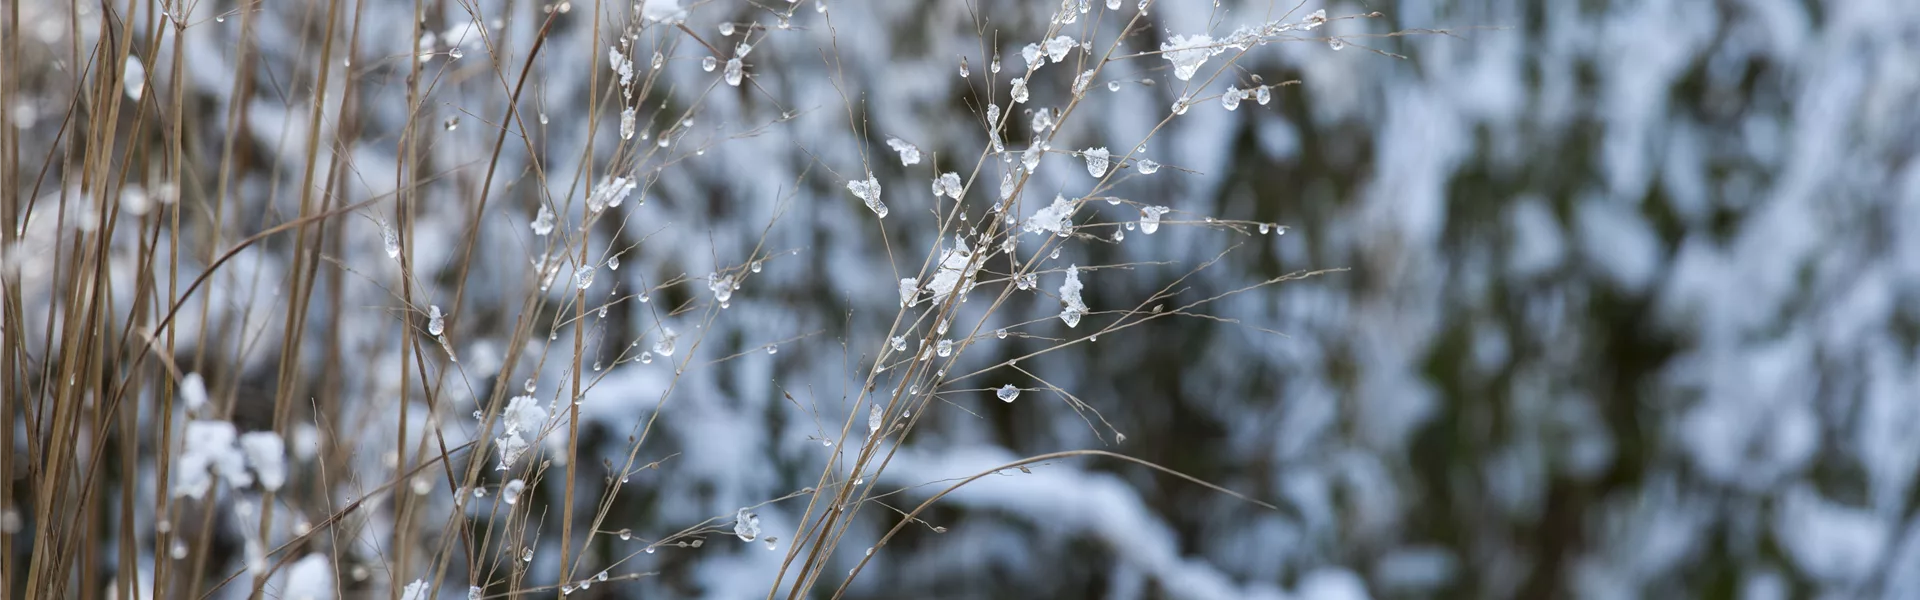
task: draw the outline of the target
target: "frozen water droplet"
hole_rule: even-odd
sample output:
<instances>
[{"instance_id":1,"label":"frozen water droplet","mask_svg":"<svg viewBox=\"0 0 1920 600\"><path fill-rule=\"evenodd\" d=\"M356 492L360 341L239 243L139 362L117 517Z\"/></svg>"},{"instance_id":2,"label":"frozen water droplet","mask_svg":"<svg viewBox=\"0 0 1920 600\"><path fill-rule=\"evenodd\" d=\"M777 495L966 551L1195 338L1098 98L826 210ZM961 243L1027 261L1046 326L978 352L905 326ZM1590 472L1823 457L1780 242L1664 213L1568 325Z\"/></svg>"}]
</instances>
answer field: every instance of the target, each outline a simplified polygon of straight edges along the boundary
<instances>
[{"instance_id":1,"label":"frozen water droplet","mask_svg":"<svg viewBox=\"0 0 1920 600\"><path fill-rule=\"evenodd\" d=\"M650 62L651 68L658 69L664 65L664 55L660 52L657 51L653 53Z\"/></svg>"},{"instance_id":2,"label":"frozen water droplet","mask_svg":"<svg viewBox=\"0 0 1920 600\"><path fill-rule=\"evenodd\" d=\"M525 482L520 479L513 479L502 486L500 494L501 499L510 505L517 504L518 499L525 486Z\"/></svg>"},{"instance_id":3,"label":"frozen water droplet","mask_svg":"<svg viewBox=\"0 0 1920 600\"><path fill-rule=\"evenodd\" d=\"M1008 329L1003 328L999 328L995 333L996 338L1001 339L1006 339L1009 335Z\"/></svg>"},{"instance_id":4,"label":"frozen water droplet","mask_svg":"<svg viewBox=\"0 0 1920 600\"><path fill-rule=\"evenodd\" d=\"M1004 402L1012 403L1020 394L1020 389L1010 384L1006 384L996 390L996 396Z\"/></svg>"},{"instance_id":5,"label":"frozen water droplet","mask_svg":"<svg viewBox=\"0 0 1920 600\"><path fill-rule=\"evenodd\" d=\"M427 329L429 334L435 336L441 335L444 331L444 316L437 305L430 305L428 313L429 319Z\"/></svg>"},{"instance_id":6,"label":"frozen water droplet","mask_svg":"<svg viewBox=\"0 0 1920 600\"><path fill-rule=\"evenodd\" d=\"M1152 160L1143 158L1136 161L1136 166L1140 173L1144 175L1156 173L1160 168L1160 164Z\"/></svg>"},{"instance_id":7,"label":"frozen water droplet","mask_svg":"<svg viewBox=\"0 0 1920 600\"><path fill-rule=\"evenodd\" d=\"M875 402L870 407L867 424L869 428L870 435L879 432L882 426L883 422L884 409L879 403Z\"/></svg>"},{"instance_id":8,"label":"frozen water droplet","mask_svg":"<svg viewBox=\"0 0 1920 600\"><path fill-rule=\"evenodd\" d=\"M1107 85L1107 89L1111 92L1118 92L1121 87L1121 83L1117 80L1113 80L1115 81L1110 81Z\"/></svg>"},{"instance_id":9,"label":"frozen water droplet","mask_svg":"<svg viewBox=\"0 0 1920 600\"><path fill-rule=\"evenodd\" d=\"M624 528L618 532L618 536L621 540L626 541L631 539L632 535L631 530Z\"/></svg>"},{"instance_id":10,"label":"frozen water droplet","mask_svg":"<svg viewBox=\"0 0 1920 600\"><path fill-rule=\"evenodd\" d=\"M534 549L530 548L524 548L522 554L522 558L523 562L531 562L534 556Z\"/></svg>"},{"instance_id":11,"label":"frozen water droplet","mask_svg":"<svg viewBox=\"0 0 1920 600\"><path fill-rule=\"evenodd\" d=\"M1178 100L1172 105L1171 110L1174 115L1184 115L1187 111L1191 98L1190 94L1182 94Z\"/></svg>"},{"instance_id":12,"label":"frozen water droplet","mask_svg":"<svg viewBox=\"0 0 1920 600\"><path fill-rule=\"evenodd\" d=\"M733 535L743 542L750 542L756 538L760 537L760 516L741 508L733 513Z\"/></svg>"},{"instance_id":13,"label":"frozen water droplet","mask_svg":"<svg viewBox=\"0 0 1920 600\"><path fill-rule=\"evenodd\" d=\"M1255 92L1255 99L1258 104L1263 106L1268 104L1271 98L1270 88L1267 86L1260 86Z\"/></svg>"},{"instance_id":14,"label":"frozen water droplet","mask_svg":"<svg viewBox=\"0 0 1920 600\"><path fill-rule=\"evenodd\" d=\"M1027 86L1026 78L1015 78L1011 80L1010 96L1013 103L1018 104L1027 102L1029 98L1029 92Z\"/></svg>"},{"instance_id":15,"label":"frozen water droplet","mask_svg":"<svg viewBox=\"0 0 1920 600\"><path fill-rule=\"evenodd\" d=\"M731 86L738 87L741 83L744 75L743 64L741 58L735 57L727 61L724 73L724 78L727 84Z\"/></svg>"},{"instance_id":16,"label":"frozen water droplet","mask_svg":"<svg viewBox=\"0 0 1920 600\"><path fill-rule=\"evenodd\" d=\"M456 131L459 125L459 117L455 116L456 117L450 117L443 122L443 128L447 131Z\"/></svg>"},{"instance_id":17,"label":"frozen water droplet","mask_svg":"<svg viewBox=\"0 0 1920 600\"><path fill-rule=\"evenodd\" d=\"M937 345L936 354L940 357L949 357L952 353L952 341L943 339L938 342Z\"/></svg>"},{"instance_id":18,"label":"frozen water droplet","mask_svg":"<svg viewBox=\"0 0 1920 600\"><path fill-rule=\"evenodd\" d=\"M880 218L884 219L888 213L887 207L881 200L881 185L874 176L870 175L863 181L856 180L847 182L847 189L854 195L859 198Z\"/></svg>"},{"instance_id":19,"label":"frozen water droplet","mask_svg":"<svg viewBox=\"0 0 1920 600\"><path fill-rule=\"evenodd\" d=\"M1345 48L1347 44L1342 38L1330 38L1327 43L1331 49L1335 51L1339 51Z\"/></svg>"},{"instance_id":20,"label":"frozen water droplet","mask_svg":"<svg viewBox=\"0 0 1920 600\"><path fill-rule=\"evenodd\" d=\"M1230 87L1221 97L1222 106L1228 111L1233 111L1237 109L1242 98L1242 91Z\"/></svg>"},{"instance_id":21,"label":"frozen water droplet","mask_svg":"<svg viewBox=\"0 0 1920 600\"><path fill-rule=\"evenodd\" d=\"M731 22L722 22L718 27L719 33L723 36L731 36L735 30L735 25Z\"/></svg>"},{"instance_id":22,"label":"frozen water droplet","mask_svg":"<svg viewBox=\"0 0 1920 600\"><path fill-rule=\"evenodd\" d=\"M595 269L591 266L584 266L577 269L574 274L574 281L577 289L582 290L586 290L593 284L595 276Z\"/></svg>"},{"instance_id":23,"label":"frozen water droplet","mask_svg":"<svg viewBox=\"0 0 1920 600\"><path fill-rule=\"evenodd\" d=\"M1140 228L1143 233L1150 234L1157 232L1161 222L1161 216L1172 209L1162 206L1149 206L1141 208Z\"/></svg>"},{"instance_id":24,"label":"frozen water droplet","mask_svg":"<svg viewBox=\"0 0 1920 600\"><path fill-rule=\"evenodd\" d=\"M711 72L717 68L719 63L717 58L713 56L707 56L702 59L701 63L701 67L704 71Z\"/></svg>"},{"instance_id":25,"label":"frozen water droplet","mask_svg":"<svg viewBox=\"0 0 1920 600\"><path fill-rule=\"evenodd\" d=\"M388 223L381 222L384 249L388 256L395 259L399 257L401 250L398 234Z\"/></svg>"},{"instance_id":26,"label":"frozen water droplet","mask_svg":"<svg viewBox=\"0 0 1920 600\"><path fill-rule=\"evenodd\" d=\"M763 269L763 261L757 260L751 263L750 268L751 273L761 273Z\"/></svg>"},{"instance_id":27,"label":"frozen water droplet","mask_svg":"<svg viewBox=\"0 0 1920 600\"><path fill-rule=\"evenodd\" d=\"M621 262L619 255L616 254L609 257L608 265L610 269L616 271L619 269Z\"/></svg>"},{"instance_id":28,"label":"frozen water droplet","mask_svg":"<svg viewBox=\"0 0 1920 600\"><path fill-rule=\"evenodd\" d=\"M632 139L636 132L637 124L637 113L635 107L626 107L622 109L620 120L620 135L623 140L628 140Z\"/></svg>"},{"instance_id":29,"label":"frozen water droplet","mask_svg":"<svg viewBox=\"0 0 1920 600\"><path fill-rule=\"evenodd\" d=\"M777 354L778 350L777 346L771 344L767 346L767 353L770 355Z\"/></svg>"},{"instance_id":30,"label":"frozen water droplet","mask_svg":"<svg viewBox=\"0 0 1920 600\"><path fill-rule=\"evenodd\" d=\"M961 56L960 59L958 71L960 77L964 79L970 77L970 72L968 60L965 56Z\"/></svg>"},{"instance_id":31,"label":"frozen water droplet","mask_svg":"<svg viewBox=\"0 0 1920 600\"><path fill-rule=\"evenodd\" d=\"M526 379L523 386L525 393L529 394L529 395L534 393L536 389L536 378L531 378Z\"/></svg>"},{"instance_id":32,"label":"frozen water droplet","mask_svg":"<svg viewBox=\"0 0 1920 600\"><path fill-rule=\"evenodd\" d=\"M906 350L906 342L904 336L893 336L890 340L890 344L894 351L899 352Z\"/></svg>"},{"instance_id":33,"label":"frozen water droplet","mask_svg":"<svg viewBox=\"0 0 1920 600\"><path fill-rule=\"evenodd\" d=\"M1087 170L1094 178L1101 178L1106 172L1109 165L1109 151L1104 147L1085 149L1082 154L1086 161Z\"/></svg>"}]
</instances>

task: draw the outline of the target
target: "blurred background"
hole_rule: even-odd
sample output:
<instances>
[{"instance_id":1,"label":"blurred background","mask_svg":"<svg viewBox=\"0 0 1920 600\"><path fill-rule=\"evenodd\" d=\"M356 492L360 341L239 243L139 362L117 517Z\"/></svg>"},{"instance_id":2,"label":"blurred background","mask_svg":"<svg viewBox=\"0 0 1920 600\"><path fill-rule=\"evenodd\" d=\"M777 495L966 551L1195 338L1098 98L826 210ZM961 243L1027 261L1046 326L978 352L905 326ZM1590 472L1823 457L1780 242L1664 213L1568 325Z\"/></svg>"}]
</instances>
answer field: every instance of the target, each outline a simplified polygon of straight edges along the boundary
<instances>
[{"instance_id":1,"label":"blurred background","mask_svg":"<svg viewBox=\"0 0 1920 600\"><path fill-rule=\"evenodd\" d=\"M1132 264L1081 275L1093 310L1129 309L1179 279L1183 298L1207 298L1298 270L1347 269L1225 297L1196 318L1161 319L950 383L879 479L889 505L906 510L957 478L1029 455L1093 447L1138 457L1280 506L1275 511L1138 466L1100 458L1053 461L964 486L877 553L849 590L857 598L1917 598L1920 587L1920 110L1920 8L1901 0L1683 0L1314 2L1158 0L1124 51L1151 52L1172 37L1328 13L1332 36L1447 29L1405 37L1354 37L1344 50L1312 38L1253 47L1206 90L1217 56L1188 89L1212 98L1233 82L1297 80L1265 104L1200 102L1153 134L1141 153L1172 168L1122 181L1113 194L1178 211L1158 234L1066 246L1057 266ZM557 19L520 104L529 143L510 139L501 155L463 303L449 331L461 363L442 372L440 421L452 442L474 436L468 412L500 385L565 386L573 327L506 346L547 240L527 234L542 198L578 197L627 148L654 139L697 105L671 136L673 159L594 229L593 254L621 257L589 293L651 290L651 303L617 302L595 322L588 355L608 365L580 402L578 441L581 506L604 491L637 426L660 410L633 474L599 526L650 539L815 484L841 422L866 416L859 389L898 312L897 279L911 276L936 244L929 166L966 173L985 147L981 97L1024 68L1019 50L1045 33L1056 2L829 0L828 10L725 0L686 4L688 31L730 46L754 23L746 86L725 86L687 34L659 27L640 33L635 65L662 48L661 81L638 109L640 137L621 145L617 98L591 100L590 75L608 85L607 47L638 7L593 5L577 0ZM348 165L334 184L343 203L390 195L401 178L395 133L412 126L428 137L413 203L416 293L447 305L507 95L549 4L425 2L432 41L411 40L413 2L342 3L340 24L359 22L358 52L334 63L329 98L355 93L358 110L327 109L322 155ZM181 183L182 240L203 269L209 252L297 214L325 1L209 2L197 4L185 35L186 86L192 182ZM427 418L418 379L402 388L397 328L407 321L376 220L356 212L328 246L303 343L352 357L340 365L306 352L296 393L337 424L312 426L309 443L348 467L283 500L288 518L315 521L391 476L398 414ZM276 384L291 242L252 246L212 278L208 304L186 310L177 361L196 366L243 430L267 426L255 389ZM98 38L97 4L26 0L16 7L25 55L9 112L29 174L51 149L72 90L71 35ZM1053 141L1056 148L1131 148L1166 117L1183 86L1158 54L1109 63ZM668 548L621 565L654 576L578 592L589 597L762 597L787 554L720 537L697 549ZM1053 297L1025 293L990 314L975 301L961 313L1019 335L981 340L957 364L962 374L1039 351L1064 335ZM422 575L381 573L392 520L376 512L327 542L372 575L342 585L368 594ZM709 300L703 276L761 255L773 252L713 318L664 309ZM834 584L899 514L864 510L825 573ZM1090 184L1078 159L1049 156L1022 195L1084 194ZM668 361L638 363L620 341L647 347L671 326L693 361L677 379ZM1025 109L1066 104L1072 66L1043 69ZM227 134L239 139L223 221L208 208ZM893 213L881 222L845 190L870 167ZM769 534L791 535L805 498L756 508ZM407 111L405 78L417 50L435 84L415 115ZM552 529L565 491L552 477L525 493ZM1107 13L1086 23L1104 48L1137 7ZM1281 224L1284 236L1205 227L1201 217ZM605 535L588 552L602 566L640 547ZM31 241L60 239L50 224L7 257L32 280ZM919 145L926 162L904 167L884 143L892 135ZM968 202L985 207L1000 173L990 160ZM237 569L238 541L212 548L211 571ZM153 536L150 513L103 536ZM557 569L550 535L530 568ZM1028 390L1009 404L989 390L1008 383ZM498 75L474 28L504 57ZM435 489L429 501L447 511L454 490Z\"/></svg>"}]
</instances>

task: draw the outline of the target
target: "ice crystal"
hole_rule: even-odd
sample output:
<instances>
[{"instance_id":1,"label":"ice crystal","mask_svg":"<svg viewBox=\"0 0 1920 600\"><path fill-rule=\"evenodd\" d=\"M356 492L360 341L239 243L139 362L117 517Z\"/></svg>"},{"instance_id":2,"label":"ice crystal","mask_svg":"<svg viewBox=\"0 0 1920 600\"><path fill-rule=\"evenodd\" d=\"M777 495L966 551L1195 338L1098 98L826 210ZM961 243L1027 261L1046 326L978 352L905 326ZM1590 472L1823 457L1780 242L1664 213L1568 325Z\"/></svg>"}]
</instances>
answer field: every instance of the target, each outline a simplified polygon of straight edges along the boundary
<instances>
[{"instance_id":1,"label":"ice crystal","mask_svg":"<svg viewBox=\"0 0 1920 600\"><path fill-rule=\"evenodd\" d=\"M1074 202L1066 199L1062 196L1056 194L1056 199L1049 205L1040 209L1023 224L1024 231L1031 233L1044 233L1058 235L1063 237L1069 234L1072 226L1072 216L1076 206Z\"/></svg>"},{"instance_id":2,"label":"ice crystal","mask_svg":"<svg viewBox=\"0 0 1920 600\"><path fill-rule=\"evenodd\" d=\"M921 159L920 149L916 146L897 137L889 137L886 143L893 150L899 154L901 162L903 166L911 166L919 163Z\"/></svg>"},{"instance_id":3,"label":"ice crystal","mask_svg":"<svg viewBox=\"0 0 1920 600\"><path fill-rule=\"evenodd\" d=\"M1058 63L1063 62L1070 51L1079 46L1072 37L1062 35L1046 41L1044 49L1050 60L1054 63Z\"/></svg>"},{"instance_id":4,"label":"ice crystal","mask_svg":"<svg viewBox=\"0 0 1920 600\"><path fill-rule=\"evenodd\" d=\"M888 213L888 209L881 199L881 185L875 177L870 174L864 181L857 180L847 182L847 188L852 194L859 198L880 218L884 219Z\"/></svg>"},{"instance_id":5,"label":"ice crystal","mask_svg":"<svg viewBox=\"0 0 1920 600\"><path fill-rule=\"evenodd\" d=\"M760 536L760 518L755 514L750 512L748 508L741 508L737 510L734 532L743 542L751 542Z\"/></svg>"},{"instance_id":6,"label":"ice crystal","mask_svg":"<svg viewBox=\"0 0 1920 600\"><path fill-rule=\"evenodd\" d=\"M1175 70L1175 77L1183 81L1190 81L1200 66L1222 50L1214 45L1214 41L1208 34L1196 34L1189 36L1173 36L1161 44L1162 57L1171 62Z\"/></svg>"}]
</instances>

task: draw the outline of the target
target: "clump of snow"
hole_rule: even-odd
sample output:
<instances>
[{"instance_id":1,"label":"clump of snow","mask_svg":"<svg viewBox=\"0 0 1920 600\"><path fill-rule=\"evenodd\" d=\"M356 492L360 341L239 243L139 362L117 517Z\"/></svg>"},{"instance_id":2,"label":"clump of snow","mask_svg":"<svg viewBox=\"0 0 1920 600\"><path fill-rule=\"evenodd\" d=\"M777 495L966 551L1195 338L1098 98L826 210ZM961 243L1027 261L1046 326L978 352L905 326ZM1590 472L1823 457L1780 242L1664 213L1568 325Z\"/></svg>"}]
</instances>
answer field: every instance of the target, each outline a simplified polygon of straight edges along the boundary
<instances>
[{"instance_id":1,"label":"clump of snow","mask_svg":"<svg viewBox=\"0 0 1920 600\"><path fill-rule=\"evenodd\" d=\"M1082 285L1079 279L1077 265L1070 265L1066 272L1066 279L1058 290L1063 306L1060 318L1070 328L1076 327L1088 310L1081 297Z\"/></svg>"}]
</instances>

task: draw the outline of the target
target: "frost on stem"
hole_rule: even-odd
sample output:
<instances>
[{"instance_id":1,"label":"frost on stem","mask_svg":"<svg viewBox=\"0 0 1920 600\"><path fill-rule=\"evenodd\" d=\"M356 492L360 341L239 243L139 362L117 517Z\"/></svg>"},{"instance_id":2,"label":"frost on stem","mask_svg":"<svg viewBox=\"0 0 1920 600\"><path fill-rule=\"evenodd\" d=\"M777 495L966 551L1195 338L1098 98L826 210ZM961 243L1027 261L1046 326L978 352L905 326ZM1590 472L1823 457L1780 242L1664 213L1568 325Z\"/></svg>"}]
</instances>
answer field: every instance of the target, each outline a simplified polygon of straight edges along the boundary
<instances>
[{"instance_id":1,"label":"frost on stem","mask_svg":"<svg viewBox=\"0 0 1920 600\"><path fill-rule=\"evenodd\" d=\"M1106 147L1087 148L1082 152L1088 171L1092 177L1099 178L1105 174L1109 166L1109 152Z\"/></svg>"},{"instance_id":2,"label":"frost on stem","mask_svg":"<svg viewBox=\"0 0 1920 600\"><path fill-rule=\"evenodd\" d=\"M653 344L652 351L661 356L672 356L676 350L677 332L670 328L663 327L662 337Z\"/></svg>"},{"instance_id":3,"label":"frost on stem","mask_svg":"<svg viewBox=\"0 0 1920 600\"><path fill-rule=\"evenodd\" d=\"M1149 206L1141 208L1141 217L1139 223L1141 231L1146 234L1154 234L1158 229L1161 222L1161 216L1172 209L1162 206Z\"/></svg>"},{"instance_id":4,"label":"frost on stem","mask_svg":"<svg viewBox=\"0 0 1920 600\"><path fill-rule=\"evenodd\" d=\"M1045 64L1042 58L1042 49L1039 43L1031 43L1024 47L1021 53L1022 57L1026 63L1029 71L1035 70Z\"/></svg>"},{"instance_id":5,"label":"frost on stem","mask_svg":"<svg viewBox=\"0 0 1920 600\"><path fill-rule=\"evenodd\" d=\"M384 249L386 253L390 258L397 259L401 252L401 248L398 233L392 226L384 221L380 221Z\"/></svg>"},{"instance_id":6,"label":"frost on stem","mask_svg":"<svg viewBox=\"0 0 1920 600\"><path fill-rule=\"evenodd\" d=\"M962 182L958 173L954 172L950 172L939 175L932 183L932 192L936 197L945 196L959 200L963 194Z\"/></svg>"},{"instance_id":7,"label":"frost on stem","mask_svg":"<svg viewBox=\"0 0 1920 600\"><path fill-rule=\"evenodd\" d=\"M574 274L574 282L577 289L581 290L585 290L591 287L594 281L596 270L592 265L578 267Z\"/></svg>"},{"instance_id":8,"label":"frost on stem","mask_svg":"<svg viewBox=\"0 0 1920 600\"><path fill-rule=\"evenodd\" d=\"M709 273L709 289L714 295L716 301L723 304L728 303L735 288L735 281L733 275L721 275L717 272Z\"/></svg>"},{"instance_id":9,"label":"frost on stem","mask_svg":"<svg viewBox=\"0 0 1920 600\"><path fill-rule=\"evenodd\" d=\"M531 231L537 236L547 236L554 230L556 215L544 202L539 207L535 218L530 224Z\"/></svg>"},{"instance_id":10,"label":"frost on stem","mask_svg":"<svg viewBox=\"0 0 1920 600\"><path fill-rule=\"evenodd\" d=\"M587 209L595 214L608 208L620 206L636 187L637 183L628 178L620 176L605 176L596 185L587 199Z\"/></svg>"},{"instance_id":11,"label":"frost on stem","mask_svg":"<svg viewBox=\"0 0 1920 600\"><path fill-rule=\"evenodd\" d=\"M736 513L736 521L734 527L735 534L744 542L752 542L760 536L760 520L757 514L751 513L748 508L739 508Z\"/></svg>"},{"instance_id":12,"label":"frost on stem","mask_svg":"<svg viewBox=\"0 0 1920 600\"><path fill-rule=\"evenodd\" d=\"M1161 44L1162 57L1171 62L1175 70L1175 77L1183 81L1188 81L1209 58L1222 52L1225 48L1216 46L1214 41L1208 34L1196 34L1189 36L1173 36Z\"/></svg>"},{"instance_id":13,"label":"frost on stem","mask_svg":"<svg viewBox=\"0 0 1920 600\"><path fill-rule=\"evenodd\" d=\"M1066 272L1066 278L1058 291L1064 306L1060 316L1063 322L1070 328L1076 327L1080 321L1082 316L1088 312L1088 308L1081 299L1080 293L1083 287L1079 280L1077 265L1071 265Z\"/></svg>"},{"instance_id":14,"label":"frost on stem","mask_svg":"<svg viewBox=\"0 0 1920 600\"><path fill-rule=\"evenodd\" d=\"M1042 208L1026 221L1022 228L1027 232L1051 234L1063 237L1069 235L1072 224L1072 216L1076 206L1074 202L1066 199L1062 196L1056 194L1056 199L1048 206Z\"/></svg>"},{"instance_id":15,"label":"frost on stem","mask_svg":"<svg viewBox=\"0 0 1920 600\"><path fill-rule=\"evenodd\" d=\"M517 396L509 400L508 406L501 414L504 425L504 434L495 441L499 445L500 462L497 470L508 470L523 455L529 446L525 435L538 435L548 418L546 410L541 407L537 398L530 396Z\"/></svg>"},{"instance_id":16,"label":"frost on stem","mask_svg":"<svg viewBox=\"0 0 1920 600\"><path fill-rule=\"evenodd\" d=\"M884 219L888 213L887 207L881 200L881 185L875 177L870 174L864 181L858 180L847 182L847 188L852 194L863 201L878 217Z\"/></svg>"},{"instance_id":17,"label":"frost on stem","mask_svg":"<svg viewBox=\"0 0 1920 600\"><path fill-rule=\"evenodd\" d=\"M631 59L620 51L619 47L609 47L609 56L610 64L615 73L620 76L620 86L624 88L631 86L634 75L634 69Z\"/></svg>"},{"instance_id":18,"label":"frost on stem","mask_svg":"<svg viewBox=\"0 0 1920 600\"><path fill-rule=\"evenodd\" d=\"M1044 49L1050 60L1056 64L1064 61L1069 52L1078 46L1074 39L1063 34L1045 42Z\"/></svg>"},{"instance_id":19,"label":"frost on stem","mask_svg":"<svg viewBox=\"0 0 1920 600\"><path fill-rule=\"evenodd\" d=\"M918 147L897 137L890 137L886 141L888 146L899 154L901 162L903 166L911 166L919 163L921 159L921 153Z\"/></svg>"},{"instance_id":20,"label":"frost on stem","mask_svg":"<svg viewBox=\"0 0 1920 600\"><path fill-rule=\"evenodd\" d=\"M961 294L966 294L972 289L975 276L983 261L974 261L972 252L963 239L956 236L955 247L944 251L941 258L938 269L927 285L927 290L932 294L935 301L942 300L958 287ZM902 280L903 300L906 296L908 280Z\"/></svg>"},{"instance_id":21,"label":"frost on stem","mask_svg":"<svg viewBox=\"0 0 1920 600\"><path fill-rule=\"evenodd\" d=\"M919 289L918 280L914 278L904 278L899 280L898 288L900 297L900 303L902 307L911 307L917 305L917 297Z\"/></svg>"}]
</instances>

